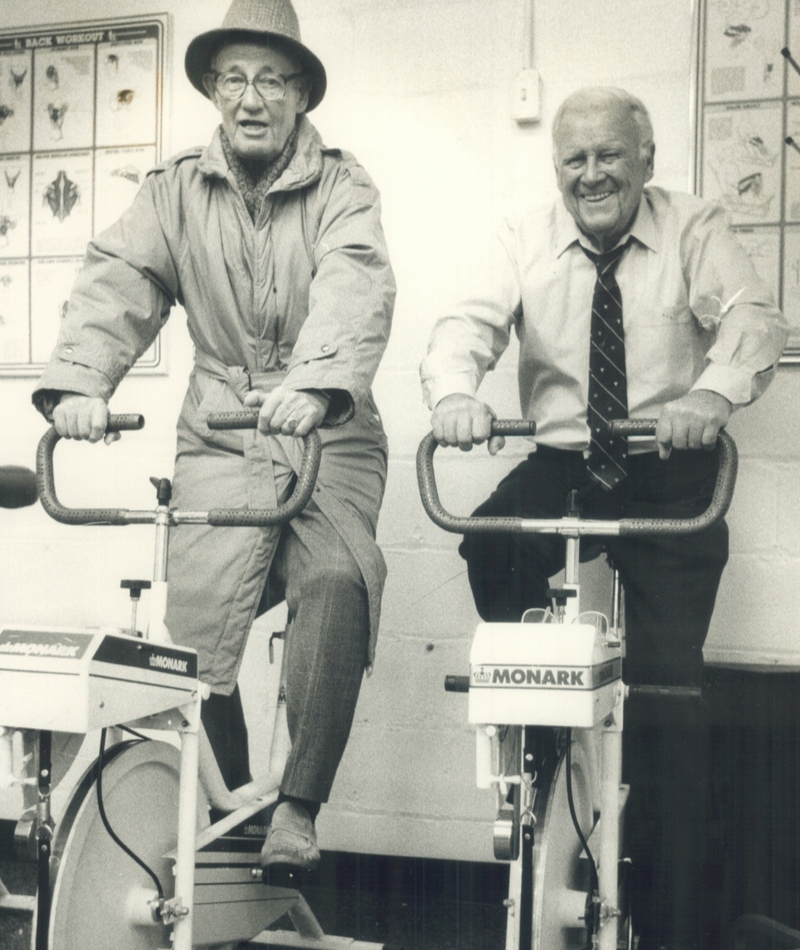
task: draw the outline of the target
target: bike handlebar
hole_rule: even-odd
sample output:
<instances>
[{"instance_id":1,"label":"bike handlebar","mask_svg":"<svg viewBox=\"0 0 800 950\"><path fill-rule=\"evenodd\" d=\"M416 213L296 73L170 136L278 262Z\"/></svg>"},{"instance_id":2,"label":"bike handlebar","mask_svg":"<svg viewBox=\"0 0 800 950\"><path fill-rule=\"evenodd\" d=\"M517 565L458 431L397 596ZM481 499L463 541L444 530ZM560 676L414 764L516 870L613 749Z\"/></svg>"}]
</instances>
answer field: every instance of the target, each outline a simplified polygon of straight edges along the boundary
<instances>
[{"instance_id":1,"label":"bike handlebar","mask_svg":"<svg viewBox=\"0 0 800 950\"><path fill-rule=\"evenodd\" d=\"M303 438L304 451L296 483L293 492L286 502L273 509L217 509L209 512L208 523L215 526L265 526L285 523L295 517L307 504L314 490L321 457L321 442L318 430L314 429ZM256 429L259 413L247 410L234 412L211 413L207 419L207 425L214 430Z\"/></svg>"},{"instance_id":2,"label":"bike handlebar","mask_svg":"<svg viewBox=\"0 0 800 950\"><path fill-rule=\"evenodd\" d=\"M314 429L304 439L304 452L295 488L285 503L269 509L218 508L205 512L172 512L174 522L197 522L226 527L256 527L280 524L290 520L304 508L313 493L321 456L321 440ZM72 525L100 525L117 526L154 523L158 516L154 510L140 511L121 508L72 508L62 505L58 498L55 487L53 456L55 447L62 437L52 426L39 441L36 462L37 486L43 508L56 521ZM213 413L208 419L209 428L217 429L237 429L256 428L258 416L254 412ZM116 432L138 430L144 427L144 417L137 414L109 416L106 432Z\"/></svg>"},{"instance_id":3,"label":"bike handlebar","mask_svg":"<svg viewBox=\"0 0 800 950\"><path fill-rule=\"evenodd\" d=\"M721 431L718 439L719 465L716 483L709 507L700 515L684 519L624 518L618 521L584 520L568 517L556 519L528 519L517 517L456 516L445 510L440 502L433 466L433 454L438 446L432 432L422 440L417 453L417 475L422 503L431 520L445 530L460 534L473 532L552 533L573 536L590 535L625 536L693 534L710 528L724 517L732 499L737 469L737 455L735 443L725 431ZM655 434L656 421L635 419L612 422L612 431L622 436L651 436ZM533 423L494 420L491 435L531 435Z\"/></svg>"},{"instance_id":4,"label":"bike handlebar","mask_svg":"<svg viewBox=\"0 0 800 950\"><path fill-rule=\"evenodd\" d=\"M128 513L127 509L108 508L84 509L74 509L63 506L58 499L55 487L53 463L53 453L56 445L61 438L55 427L51 427L40 440L37 450L36 461L37 488L42 506L49 516L55 520L67 524L98 524L121 525L129 523L126 517ZM144 425L143 415L133 414L109 416L106 432L121 432L141 429Z\"/></svg>"}]
</instances>

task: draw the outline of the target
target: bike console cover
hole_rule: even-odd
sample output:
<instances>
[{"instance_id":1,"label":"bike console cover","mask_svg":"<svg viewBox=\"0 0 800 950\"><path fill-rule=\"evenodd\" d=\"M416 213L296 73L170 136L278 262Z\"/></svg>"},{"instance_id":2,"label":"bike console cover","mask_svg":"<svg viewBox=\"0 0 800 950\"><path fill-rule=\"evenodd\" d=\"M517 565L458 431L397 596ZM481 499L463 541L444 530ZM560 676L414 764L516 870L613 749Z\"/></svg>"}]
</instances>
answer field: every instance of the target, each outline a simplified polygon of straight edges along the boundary
<instances>
[{"instance_id":1,"label":"bike console cover","mask_svg":"<svg viewBox=\"0 0 800 950\"><path fill-rule=\"evenodd\" d=\"M474 724L545 725L590 728L614 710L621 685L622 660L620 642L603 637L594 624L580 623L558 624L502 623L480 623L471 646L469 690L469 721Z\"/></svg>"},{"instance_id":2,"label":"bike console cover","mask_svg":"<svg viewBox=\"0 0 800 950\"><path fill-rule=\"evenodd\" d=\"M199 690L196 651L182 647L155 642L108 630L10 626L0 629L0 725L11 727L82 733L156 714L190 702Z\"/></svg>"}]
</instances>

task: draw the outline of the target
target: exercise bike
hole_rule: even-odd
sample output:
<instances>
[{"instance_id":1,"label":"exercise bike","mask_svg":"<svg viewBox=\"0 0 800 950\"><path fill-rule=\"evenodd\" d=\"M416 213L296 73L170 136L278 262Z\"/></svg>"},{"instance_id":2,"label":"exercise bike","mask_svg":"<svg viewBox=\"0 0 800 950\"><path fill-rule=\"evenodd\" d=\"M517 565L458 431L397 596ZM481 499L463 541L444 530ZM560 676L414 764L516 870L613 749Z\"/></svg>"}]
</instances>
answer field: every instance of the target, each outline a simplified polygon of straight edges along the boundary
<instances>
[{"instance_id":1,"label":"exercise bike","mask_svg":"<svg viewBox=\"0 0 800 950\"><path fill-rule=\"evenodd\" d=\"M232 948L240 944L375 950L385 945L326 936L301 892L299 875L287 869L284 878L264 880L258 856L263 838L247 835L247 827L276 800L288 746L284 695L275 696L275 725L269 774L231 792L226 788L200 720L201 703L209 692L199 678L196 651L172 644L164 621L167 599L167 554L170 529L186 524L208 524L220 527L281 525L301 511L313 493L322 447L316 430L304 438L304 455L291 497L274 509L219 509L201 512L170 508L171 482L164 478L151 478L157 497L154 510L65 508L55 490L53 451L60 437L53 427L43 436L37 451L37 479L42 505L53 519L69 525L155 525L155 555L152 581L124 581L133 602L131 630L36 628L6 625L0 631L0 782L22 784L28 807L16 827L17 852L38 864L36 898L10 894L0 881L0 908L33 913L32 950L190 950L194 947ZM52 809L52 790L64 767L53 751L100 730L99 754L79 778L59 816ZM245 411L210 415L207 425L215 429L256 429L257 414ZM150 618L146 636L137 630L136 605L143 589L150 590ZM111 416L107 432L141 429L142 416ZM287 914L293 930L270 929ZM209 813L224 816L210 825Z\"/></svg>"},{"instance_id":2,"label":"exercise bike","mask_svg":"<svg viewBox=\"0 0 800 950\"><path fill-rule=\"evenodd\" d=\"M578 550L582 537L695 533L711 527L724 517L732 498L738 460L734 443L724 430L719 437L719 469L712 499L705 513L690 519L626 519L611 521L581 519L573 494L563 519L464 517L452 515L441 506L432 460L437 444L431 432L421 443L417 455L418 485L425 510L434 523L449 532L502 532L559 534L567 539L563 587L549 591L552 608L528 610L518 623L480 623L471 645L469 676L447 676L445 686L448 691L468 693L468 718L476 728L477 787L496 790L497 814L493 832L494 857L510 865L505 950L635 950L634 918L629 905L629 863L623 849L624 812L630 788L622 783L622 739L625 699L634 691L685 700L699 698L699 690L688 687L628 686L622 682L623 637L621 584L614 571L610 619L598 612L581 612ZM619 436L653 439L656 422L624 419L611 426ZM491 435L532 436L536 425L522 421L495 421Z\"/></svg>"}]
</instances>

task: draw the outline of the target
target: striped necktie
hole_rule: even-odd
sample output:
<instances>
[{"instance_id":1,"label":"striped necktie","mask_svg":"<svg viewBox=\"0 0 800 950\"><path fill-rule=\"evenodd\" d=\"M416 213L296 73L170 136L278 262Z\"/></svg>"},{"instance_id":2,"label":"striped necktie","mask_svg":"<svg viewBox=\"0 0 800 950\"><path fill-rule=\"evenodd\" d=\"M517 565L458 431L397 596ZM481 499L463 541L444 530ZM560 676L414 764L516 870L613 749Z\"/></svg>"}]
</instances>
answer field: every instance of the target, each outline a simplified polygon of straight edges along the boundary
<instances>
[{"instance_id":1,"label":"striped necktie","mask_svg":"<svg viewBox=\"0 0 800 950\"><path fill-rule=\"evenodd\" d=\"M627 247L627 243L607 253L598 255L582 248L596 266L597 274L593 297L590 338L589 389L587 420L590 430L590 442L587 466L590 473L607 491L612 489L627 476L627 443L625 439L611 436L609 425L612 420L628 417L624 336L621 295L614 272L621 257Z\"/></svg>"}]
</instances>

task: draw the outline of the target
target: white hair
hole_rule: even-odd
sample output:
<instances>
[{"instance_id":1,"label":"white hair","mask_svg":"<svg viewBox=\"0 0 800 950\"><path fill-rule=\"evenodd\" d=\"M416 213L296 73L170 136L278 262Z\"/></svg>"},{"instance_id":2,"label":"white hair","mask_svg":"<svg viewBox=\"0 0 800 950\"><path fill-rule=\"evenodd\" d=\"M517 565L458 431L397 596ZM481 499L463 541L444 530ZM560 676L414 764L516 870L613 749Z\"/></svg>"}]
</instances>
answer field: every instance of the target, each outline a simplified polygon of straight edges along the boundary
<instances>
[{"instance_id":1,"label":"white hair","mask_svg":"<svg viewBox=\"0 0 800 950\"><path fill-rule=\"evenodd\" d=\"M654 145L654 137L652 124L648 110L642 101L627 91L617 87L586 87L573 93L562 102L557 111L552 124L552 138L554 143L565 114L571 110L582 109L594 105L598 106L616 103L622 106L634 121L639 131L639 147L642 154L650 154Z\"/></svg>"}]
</instances>

